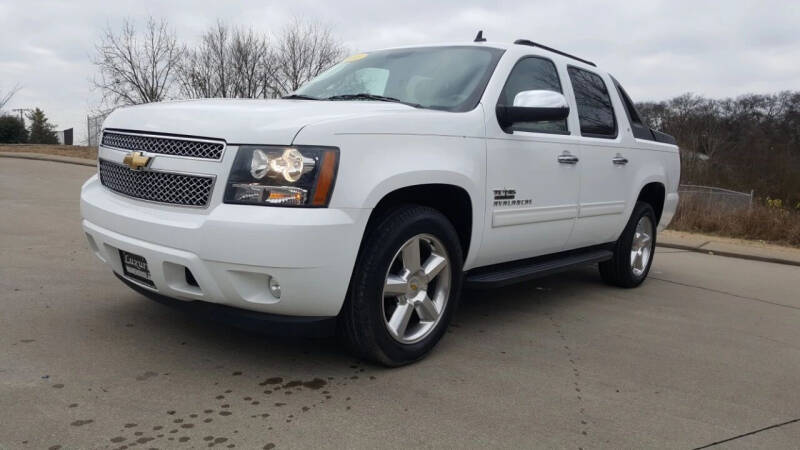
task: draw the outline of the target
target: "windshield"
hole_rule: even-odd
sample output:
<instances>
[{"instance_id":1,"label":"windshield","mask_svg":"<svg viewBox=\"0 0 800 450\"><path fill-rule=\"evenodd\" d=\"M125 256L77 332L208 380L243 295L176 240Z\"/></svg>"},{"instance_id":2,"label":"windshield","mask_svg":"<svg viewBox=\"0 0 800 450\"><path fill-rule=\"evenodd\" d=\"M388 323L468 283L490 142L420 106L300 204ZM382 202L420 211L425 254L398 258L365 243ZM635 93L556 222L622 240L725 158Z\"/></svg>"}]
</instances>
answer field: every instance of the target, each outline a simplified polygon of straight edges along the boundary
<instances>
[{"instance_id":1,"label":"windshield","mask_svg":"<svg viewBox=\"0 0 800 450\"><path fill-rule=\"evenodd\" d=\"M347 96L362 94L361 99L370 100L369 95L386 97L420 107L453 111L468 111L476 106L503 50L494 48L469 46L430 47L387 50L353 55L315 78L296 91L293 95L325 99L332 97Z\"/></svg>"}]
</instances>

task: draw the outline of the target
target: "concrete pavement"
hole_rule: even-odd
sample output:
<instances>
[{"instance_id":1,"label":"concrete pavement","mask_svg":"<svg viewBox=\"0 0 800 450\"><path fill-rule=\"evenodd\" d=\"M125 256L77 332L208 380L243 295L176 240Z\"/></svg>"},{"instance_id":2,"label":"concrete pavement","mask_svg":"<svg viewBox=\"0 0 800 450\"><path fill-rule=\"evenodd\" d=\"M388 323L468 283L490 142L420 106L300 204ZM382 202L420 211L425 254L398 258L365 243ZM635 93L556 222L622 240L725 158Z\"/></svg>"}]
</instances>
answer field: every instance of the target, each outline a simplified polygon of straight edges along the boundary
<instances>
[{"instance_id":1,"label":"concrete pavement","mask_svg":"<svg viewBox=\"0 0 800 450\"><path fill-rule=\"evenodd\" d=\"M446 338L427 359L409 367L391 370L368 365L349 356L333 340L292 340L271 338L194 320L129 291L87 250L79 223L77 200L80 184L93 173L92 167L0 158L0 438L0 448L276 448L474 447L525 448L696 448L726 440L714 448L797 448L800 432L800 381L800 268L669 249L658 250L649 281L635 291L603 286L595 269L583 269L497 291L468 293Z\"/></svg>"}]
</instances>

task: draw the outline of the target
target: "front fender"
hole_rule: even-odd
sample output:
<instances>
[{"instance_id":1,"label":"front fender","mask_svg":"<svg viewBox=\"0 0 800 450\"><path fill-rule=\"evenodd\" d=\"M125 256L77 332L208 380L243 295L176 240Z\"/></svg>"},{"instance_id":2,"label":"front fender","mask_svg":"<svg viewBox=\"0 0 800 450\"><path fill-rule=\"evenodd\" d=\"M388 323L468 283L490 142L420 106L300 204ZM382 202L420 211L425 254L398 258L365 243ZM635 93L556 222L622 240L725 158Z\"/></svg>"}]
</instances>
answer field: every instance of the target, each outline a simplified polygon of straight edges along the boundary
<instances>
[{"instance_id":1,"label":"front fender","mask_svg":"<svg viewBox=\"0 0 800 450\"><path fill-rule=\"evenodd\" d=\"M418 171L409 171L393 174L375 186L367 195L364 201L364 205L368 208L373 208L385 197L389 194L400 189L413 186L432 184L441 184L454 186L462 188L470 195L473 211L483 209L483 202L475 198L483 191L475 185L473 180L460 173L446 170L426 170Z\"/></svg>"},{"instance_id":2,"label":"front fender","mask_svg":"<svg viewBox=\"0 0 800 450\"><path fill-rule=\"evenodd\" d=\"M485 174L486 152L484 139L477 137L432 135L428 134L394 134L342 133L324 136L325 144L338 146L340 150L339 168L330 207L335 208L353 208L372 209L389 193L405 187L428 184L443 184L456 186L466 191L472 204L473 224L471 235L471 247L467 262L474 257L482 237L482 228L477 224L482 224L485 207ZM323 136L316 137L304 129L295 142L299 144L312 143L319 144Z\"/></svg>"},{"instance_id":3,"label":"front fender","mask_svg":"<svg viewBox=\"0 0 800 450\"><path fill-rule=\"evenodd\" d=\"M340 167L341 186L338 182L334 196L341 205L350 204L354 207L373 209L387 194L406 187L429 184L441 184L459 187L469 195L472 209L471 249L466 256L465 267L469 267L476 255L482 239L482 224L485 211L485 141L475 138L432 136L383 136L375 141L372 137L364 136L358 141L362 143L371 142L370 148L346 146L347 151L342 151Z\"/></svg>"}]
</instances>

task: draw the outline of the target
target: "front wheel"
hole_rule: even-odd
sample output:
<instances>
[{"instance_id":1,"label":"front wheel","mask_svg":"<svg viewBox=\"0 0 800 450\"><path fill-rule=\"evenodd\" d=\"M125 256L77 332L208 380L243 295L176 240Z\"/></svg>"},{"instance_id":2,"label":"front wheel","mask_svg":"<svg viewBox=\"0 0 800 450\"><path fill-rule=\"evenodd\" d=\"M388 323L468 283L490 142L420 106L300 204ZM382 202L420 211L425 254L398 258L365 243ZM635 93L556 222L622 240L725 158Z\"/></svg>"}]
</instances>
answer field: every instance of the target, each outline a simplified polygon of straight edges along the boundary
<instances>
[{"instance_id":1,"label":"front wheel","mask_svg":"<svg viewBox=\"0 0 800 450\"><path fill-rule=\"evenodd\" d=\"M411 205L401 207L381 217L367 233L354 272L349 295L342 312L343 334L352 349L365 358L390 366L408 364L421 358L433 348L445 332L459 297L462 280L462 250L455 230L447 218L432 208Z\"/></svg>"},{"instance_id":2,"label":"front wheel","mask_svg":"<svg viewBox=\"0 0 800 450\"><path fill-rule=\"evenodd\" d=\"M604 281L609 284L621 287L630 288L639 286L647 276L651 266L654 254L656 238L656 219L654 210L650 204L642 202L637 202L625 229L614 246L614 254L612 259L599 264L600 273Z\"/></svg>"}]
</instances>

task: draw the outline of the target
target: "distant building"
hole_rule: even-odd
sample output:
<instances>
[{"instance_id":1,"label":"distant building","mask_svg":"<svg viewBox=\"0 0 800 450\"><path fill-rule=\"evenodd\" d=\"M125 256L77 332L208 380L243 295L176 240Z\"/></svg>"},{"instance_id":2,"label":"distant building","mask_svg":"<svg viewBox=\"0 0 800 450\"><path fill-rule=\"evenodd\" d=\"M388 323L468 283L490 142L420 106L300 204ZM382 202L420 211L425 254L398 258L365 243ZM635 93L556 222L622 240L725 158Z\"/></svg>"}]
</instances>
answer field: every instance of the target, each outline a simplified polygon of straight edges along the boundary
<instances>
[{"instance_id":1,"label":"distant building","mask_svg":"<svg viewBox=\"0 0 800 450\"><path fill-rule=\"evenodd\" d=\"M56 131L56 134L59 144L64 145L73 145L73 128L69 128L61 131Z\"/></svg>"}]
</instances>

